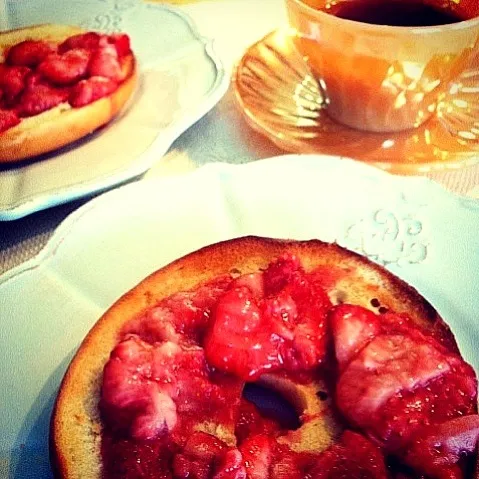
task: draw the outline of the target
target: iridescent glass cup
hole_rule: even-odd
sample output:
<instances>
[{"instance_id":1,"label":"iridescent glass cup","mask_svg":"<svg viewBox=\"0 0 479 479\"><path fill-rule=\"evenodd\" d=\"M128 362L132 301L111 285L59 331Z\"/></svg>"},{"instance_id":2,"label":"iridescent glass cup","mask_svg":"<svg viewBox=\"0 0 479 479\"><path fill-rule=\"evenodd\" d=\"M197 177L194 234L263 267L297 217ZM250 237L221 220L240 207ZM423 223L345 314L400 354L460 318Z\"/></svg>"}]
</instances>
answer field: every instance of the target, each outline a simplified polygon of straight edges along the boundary
<instances>
[{"instance_id":1,"label":"iridescent glass cup","mask_svg":"<svg viewBox=\"0 0 479 479\"><path fill-rule=\"evenodd\" d=\"M304 57L313 73L324 88L328 104L327 113L335 121L357 129L375 132L399 131L418 127L437 111L447 93L460 88L465 75L477 74L479 67L479 0L455 0L453 5L469 19L445 25L421 27L387 26L358 22L337 17L327 12L332 0L285 0L290 24L293 28L296 47ZM335 0L334 4L355 0Z\"/></svg>"}]
</instances>

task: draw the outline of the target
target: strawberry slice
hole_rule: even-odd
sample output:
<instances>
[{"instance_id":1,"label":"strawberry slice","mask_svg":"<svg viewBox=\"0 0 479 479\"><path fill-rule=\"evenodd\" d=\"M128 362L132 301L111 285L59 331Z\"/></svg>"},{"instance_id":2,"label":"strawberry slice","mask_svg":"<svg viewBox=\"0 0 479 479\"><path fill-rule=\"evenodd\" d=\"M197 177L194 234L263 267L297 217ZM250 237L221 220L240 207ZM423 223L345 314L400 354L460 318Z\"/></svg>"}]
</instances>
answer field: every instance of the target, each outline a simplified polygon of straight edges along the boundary
<instances>
[{"instance_id":1,"label":"strawberry slice","mask_svg":"<svg viewBox=\"0 0 479 479\"><path fill-rule=\"evenodd\" d=\"M35 67L41 63L49 54L54 53L56 49L53 45L45 41L37 40L26 40L16 44L9 49L6 58L6 62L11 65L31 67Z\"/></svg>"},{"instance_id":2,"label":"strawberry slice","mask_svg":"<svg viewBox=\"0 0 479 479\"><path fill-rule=\"evenodd\" d=\"M104 417L110 428L125 432L130 437L142 440L148 440L160 437L166 433L177 434L177 423L181 423L179 434L188 434L189 428L202 421L217 422L232 430L235 417L240 401L241 382L223 375L211 373L205 361L204 352L201 348L183 346L170 342L150 344L143 341L135 335L130 335L118 344L113 351L104 369L101 402Z\"/></svg>"},{"instance_id":3,"label":"strawberry slice","mask_svg":"<svg viewBox=\"0 0 479 479\"><path fill-rule=\"evenodd\" d=\"M309 276L301 268L297 259L286 255L271 263L265 271L261 280L258 275L238 278L231 289L219 300L214 313L214 322L205 342L206 355L209 362L214 366L224 371L233 373L246 380L256 379L267 371L276 371L280 369L293 372L300 372L312 371L321 364L326 355L327 332L326 327L327 312L331 304L327 295L319 283L310 280Z\"/></svg>"},{"instance_id":4,"label":"strawberry slice","mask_svg":"<svg viewBox=\"0 0 479 479\"><path fill-rule=\"evenodd\" d=\"M271 333L265 325L260 309L251 291L245 287L237 287L227 292L217 303L215 313L215 321L205 342L205 354L209 363L223 371L231 373L245 380L251 380L258 377L265 371L277 368L282 364L279 354L278 344L282 339L278 336Z\"/></svg>"},{"instance_id":5,"label":"strawberry slice","mask_svg":"<svg viewBox=\"0 0 479 479\"><path fill-rule=\"evenodd\" d=\"M286 348L282 351L286 370L293 372L300 370L312 370L322 363L326 355L328 335L328 324L327 317L331 304L330 300L322 286L317 282L313 281L311 276L298 271L291 279L291 283L286 286L280 294L288 293L296 306L296 320L291 313L286 316L282 313L283 322L294 323L292 347Z\"/></svg>"},{"instance_id":6,"label":"strawberry slice","mask_svg":"<svg viewBox=\"0 0 479 479\"><path fill-rule=\"evenodd\" d=\"M177 479L210 479L216 459L222 454L223 450L227 448L226 444L214 436L203 432L194 432L188 439L182 452L175 456L172 465L174 477Z\"/></svg>"},{"instance_id":7,"label":"strawberry slice","mask_svg":"<svg viewBox=\"0 0 479 479\"><path fill-rule=\"evenodd\" d=\"M77 48L66 52L62 54L49 54L38 66L36 71L47 79L51 84L63 86L72 84L87 76L87 70L91 54L88 50Z\"/></svg>"},{"instance_id":8,"label":"strawberry slice","mask_svg":"<svg viewBox=\"0 0 479 479\"><path fill-rule=\"evenodd\" d=\"M80 81L72 87L69 97L69 103L75 108L83 107L99 99L107 96L114 92L118 87L117 83L110 79L102 77L92 77Z\"/></svg>"},{"instance_id":9,"label":"strawberry slice","mask_svg":"<svg viewBox=\"0 0 479 479\"><path fill-rule=\"evenodd\" d=\"M104 36L95 32L87 32L80 34L74 35L68 38L63 42L59 45L58 50L60 54L62 54L69 50L78 49L94 50L98 48L101 39Z\"/></svg>"},{"instance_id":10,"label":"strawberry slice","mask_svg":"<svg viewBox=\"0 0 479 479\"><path fill-rule=\"evenodd\" d=\"M343 435L340 442L332 446L327 450L321 454L316 464L310 474L311 479L387 479L388 475L381 450L361 435L347 430Z\"/></svg>"},{"instance_id":11,"label":"strawberry slice","mask_svg":"<svg viewBox=\"0 0 479 479\"><path fill-rule=\"evenodd\" d=\"M112 34L108 36L108 42L114 45L120 58L125 56L131 53L130 37L126 34L122 33L118 33L116 34Z\"/></svg>"},{"instance_id":12,"label":"strawberry slice","mask_svg":"<svg viewBox=\"0 0 479 479\"><path fill-rule=\"evenodd\" d=\"M118 344L111 354L111 358L105 366L101 400L102 408L109 423L116 429L129 431L131 436L138 439L152 439L174 428L177 422L177 409L174 400L176 396L174 363L181 352L180 348L172 343L164 343L158 347L151 346L132 336Z\"/></svg>"},{"instance_id":13,"label":"strawberry slice","mask_svg":"<svg viewBox=\"0 0 479 479\"><path fill-rule=\"evenodd\" d=\"M218 300L225 292L231 283L229 276L205 283L193 291L179 292L165 299L142 315L128 322L122 332L122 336L130 334L138 335L142 340L152 343L164 341L170 341L187 344L201 344L203 335L210 321L211 310Z\"/></svg>"},{"instance_id":14,"label":"strawberry slice","mask_svg":"<svg viewBox=\"0 0 479 479\"><path fill-rule=\"evenodd\" d=\"M304 272L302 268L299 260L296 256L286 253L270 264L264 273L264 286L266 295L273 295L279 292L290 283L291 283L294 277L303 273Z\"/></svg>"},{"instance_id":15,"label":"strawberry slice","mask_svg":"<svg viewBox=\"0 0 479 479\"><path fill-rule=\"evenodd\" d=\"M123 80L123 74L119 59L119 55L115 46L108 43L107 44L98 48L92 52L91 59L88 66L88 72L90 76L98 76L107 78L117 82Z\"/></svg>"},{"instance_id":16,"label":"strawberry slice","mask_svg":"<svg viewBox=\"0 0 479 479\"><path fill-rule=\"evenodd\" d=\"M28 67L20 66L8 66L4 64L0 64L0 88L3 92L2 101L8 106L13 106L22 92L25 90L27 79L31 72L31 71Z\"/></svg>"},{"instance_id":17,"label":"strawberry slice","mask_svg":"<svg viewBox=\"0 0 479 479\"><path fill-rule=\"evenodd\" d=\"M42 84L36 84L35 86L27 88L21 96L17 108L19 115L25 117L34 116L50 109L64 102L68 99L68 90L57 88Z\"/></svg>"},{"instance_id":18,"label":"strawberry slice","mask_svg":"<svg viewBox=\"0 0 479 479\"><path fill-rule=\"evenodd\" d=\"M21 120L15 112L11 110L4 110L0 109L0 133L1 133L15 126L20 123Z\"/></svg>"},{"instance_id":19,"label":"strawberry slice","mask_svg":"<svg viewBox=\"0 0 479 479\"><path fill-rule=\"evenodd\" d=\"M411 391L406 390L392 397L381 409L379 420L375 429L376 435L386 442L390 450L399 449L408 441L417 434L422 434L422 429L437 424L448 421L454 418L474 414L476 410L476 396L477 386L474 372L471 367L453 355L449 360L450 371L440 377L431 381L424 387L418 387Z\"/></svg>"},{"instance_id":20,"label":"strawberry slice","mask_svg":"<svg viewBox=\"0 0 479 479\"><path fill-rule=\"evenodd\" d=\"M285 339L294 340L294 330L298 322L299 317L298 306L289 291L286 288L276 293L276 295L264 298L261 303L261 313L267 320L270 324L273 331Z\"/></svg>"},{"instance_id":21,"label":"strawberry slice","mask_svg":"<svg viewBox=\"0 0 479 479\"><path fill-rule=\"evenodd\" d=\"M242 443L239 449L242 455L248 479L263 479L268 477L268 473L272 458L272 440L267 436L263 434L260 435L252 436Z\"/></svg>"},{"instance_id":22,"label":"strawberry slice","mask_svg":"<svg viewBox=\"0 0 479 479\"><path fill-rule=\"evenodd\" d=\"M361 428L375 428L375 418L380 410L391 398L405 390L410 390L426 386L428 382L445 374L450 368L447 357L426 343L419 343L406 336L384 334L376 337L352 360L339 379L336 390L336 397L338 406L348 419Z\"/></svg>"},{"instance_id":23,"label":"strawberry slice","mask_svg":"<svg viewBox=\"0 0 479 479\"><path fill-rule=\"evenodd\" d=\"M215 468L215 472L211 479L246 479L247 477L246 470L243 464L243 459L241 454L238 449L231 449L226 451L220 459Z\"/></svg>"},{"instance_id":24,"label":"strawberry slice","mask_svg":"<svg viewBox=\"0 0 479 479\"><path fill-rule=\"evenodd\" d=\"M370 313L360 308L345 306L336 309L332 316L332 327L342 370L336 388L336 402L339 409L349 421L384 446L385 450L400 457L408 464L434 478L454 478L462 470L456 465L460 454L451 453L451 443L466 456L471 450L470 443L477 439L477 425L479 421L476 411L477 383L474 371L455 351L449 351L441 341L414 326L408 318L390 313L382 316L380 327ZM435 458L448 475L434 471L434 463L419 459L426 450L434 450ZM465 417L471 417L465 422L454 422ZM351 338L348 345L348 333Z\"/></svg>"},{"instance_id":25,"label":"strawberry slice","mask_svg":"<svg viewBox=\"0 0 479 479\"><path fill-rule=\"evenodd\" d=\"M469 415L456 418L438 425L434 425L423 429L411 443L405 455L406 462L417 470L425 473L430 477L439 479L462 478L463 473L457 464L464 457L475 452L479 436L479 415Z\"/></svg>"},{"instance_id":26,"label":"strawberry slice","mask_svg":"<svg viewBox=\"0 0 479 479\"><path fill-rule=\"evenodd\" d=\"M335 353L340 369L344 369L351 359L357 355L362 348L366 345L380 332L381 328L380 322L378 316L366 309L358 306L346 304L342 304L333 308L330 315L330 322L333 334Z\"/></svg>"}]
</instances>

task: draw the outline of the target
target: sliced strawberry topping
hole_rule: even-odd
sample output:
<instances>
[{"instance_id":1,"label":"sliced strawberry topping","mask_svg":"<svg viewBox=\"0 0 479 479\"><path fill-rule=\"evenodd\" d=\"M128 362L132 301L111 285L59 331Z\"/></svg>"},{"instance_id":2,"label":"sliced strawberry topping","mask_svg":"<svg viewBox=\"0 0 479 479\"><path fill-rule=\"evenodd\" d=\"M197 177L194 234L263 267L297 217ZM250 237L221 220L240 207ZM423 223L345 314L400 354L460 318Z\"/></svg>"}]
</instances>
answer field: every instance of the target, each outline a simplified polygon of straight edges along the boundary
<instances>
[{"instance_id":1,"label":"sliced strawberry topping","mask_svg":"<svg viewBox=\"0 0 479 479\"><path fill-rule=\"evenodd\" d=\"M1 99L0 109L17 109L20 116L33 116L66 101L65 90L54 90L55 87L73 87L69 100L72 107L81 107L113 93L118 87L118 82L122 81L131 70L131 64L126 57L131 52L129 36L125 34L106 35L92 32L71 36L57 47L55 44L40 40L26 40L13 45L6 53L5 63L0 65L0 85ZM4 116L5 130L13 120L13 115ZM40 84L44 88L36 89Z\"/></svg>"},{"instance_id":2,"label":"sliced strawberry topping","mask_svg":"<svg viewBox=\"0 0 479 479\"><path fill-rule=\"evenodd\" d=\"M275 452L270 471L270 479L310 479L312 477L306 473L311 469L311 465L317 458L305 457L302 454L296 453L284 445L276 444Z\"/></svg>"},{"instance_id":3,"label":"sliced strawberry topping","mask_svg":"<svg viewBox=\"0 0 479 479\"><path fill-rule=\"evenodd\" d=\"M266 295L274 295L280 291L293 281L294 277L303 273L303 270L299 260L296 256L286 253L268 266L264 273L264 286Z\"/></svg>"},{"instance_id":4,"label":"sliced strawberry topping","mask_svg":"<svg viewBox=\"0 0 479 479\"><path fill-rule=\"evenodd\" d=\"M123 438L104 428L102 434L101 447L102 451L103 465L101 477L112 479L172 479L171 465L174 455L178 450L178 446L170 441L167 437L153 441L135 441Z\"/></svg>"},{"instance_id":5,"label":"sliced strawberry topping","mask_svg":"<svg viewBox=\"0 0 479 479\"><path fill-rule=\"evenodd\" d=\"M102 395L102 408L105 418L113 429L127 432L131 437L139 439L151 439L173 430L180 420L183 425L182 434L198 422L216 420L223 424L233 426L239 404L241 382L226 377L211 374L206 364L203 349L196 347L182 347L170 342L158 343L151 345L133 335L118 344L105 367L104 372Z\"/></svg>"},{"instance_id":6,"label":"sliced strawberry topping","mask_svg":"<svg viewBox=\"0 0 479 479\"><path fill-rule=\"evenodd\" d=\"M437 434L445 436L447 431L453 431L456 419L476 413L477 382L473 369L454 352L448 351L446 347L432 336L417 328L406 317L389 313L381 318L381 329L374 333L379 327L370 314L355 307L342 306L333 313L333 330L340 355L345 355L341 340L349 330L353 331L352 337L361 338L357 347L354 339L352 348L347 348L349 360L349 350L353 352L351 361L346 364L337 384L335 402L347 419L384 446L387 451L397 454L418 470L427 472L428 476L437 478L456 477L458 456L447 452L447 447L435 448L436 460L441 457L441 466L449 475L443 475L420 465L418 460L410 459L421 453L419 443L426 449L436 440L427 441L429 437L437 438ZM476 420L469 419L464 430L458 426L449 438L463 453L469 452L473 436L478 434ZM362 321L367 334L356 334ZM411 443L416 445L411 449L416 452L406 453Z\"/></svg>"},{"instance_id":7,"label":"sliced strawberry topping","mask_svg":"<svg viewBox=\"0 0 479 479\"><path fill-rule=\"evenodd\" d=\"M167 298L147 311L143 315L128 322L121 335L135 334L145 341L151 343L165 341L172 341L178 343L200 344L205 331L210 323L210 310L231 284L231 278L223 277L200 286L194 291L177 293Z\"/></svg>"},{"instance_id":8,"label":"sliced strawberry topping","mask_svg":"<svg viewBox=\"0 0 479 479\"><path fill-rule=\"evenodd\" d=\"M479 417L476 413L477 382L473 369L461 359L453 342L436 328L428 332L418 327L408 316L389 312L378 315L364 308L346 304L332 307L324 288L334 281L318 271L306 273L295 256L283 255L263 272L232 278L220 278L215 282L168 297L128 324L122 332L124 339L114 351L105 369L102 396L102 409L109 431L127 432L133 445L153 444L157 455L143 450L127 459L130 463L152 462L137 477L128 473L117 477L223 479L387 479L393 472L396 479L419 476L434 479L463 479L468 461L476 449L479 435ZM240 399L243 381L256 379L266 372L279 372L309 378L325 358L329 333L333 339L338 368L334 405L349 423L362 432L345 431L341 440L322 453L297 453L281 442L288 440L280 421L262 417L254 405ZM198 425L223 429L236 436L237 446L232 448L211 435L198 432ZM394 456L400 463L401 472L386 470L383 453ZM159 456L167 458L159 465Z\"/></svg>"},{"instance_id":9,"label":"sliced strawberry topping","mask_svg":"<svg viewBox=\"0 0 479 479\"><path fill-rule=\"evenodd\" d=\"M173 399L177 397L174 362L181 352L180 348L172 343L164 343L156 348L132 337L120 343L113 351L110 360L105 366L102 393L102 405L108 416L108 420L117 428L129 428L131 436L140 439L151 439L174 428L177 422L177 409Z\"/></svg>"},{"instance_id":10,"label":"sliced strawberry topping","mask_svg":"<svg viewBox=\"0 0 479 479\"><path fill-rule=\"evenodd\" d=\"M51 83L62 86L72 84L87 76L88 65L90 60L91 52L85 49L78 48L69 50L62 54L50 54L38 65L37 72L44 76Z\"/></svg>"},{"instance_id":11,"label":"sliced strawberry topping","mask_svg":"<svg viewBox=\"0 0 479 479\"><path fill-rule=\"evenodd\" d=\"M244 379L255 379L267 371L283 370L295 372L302 371L311 371L320 365L326 354L326 318L328 309L331 305L326 293L318 283L312 282L296 260L286 255L270 265L264 273L263 282L257 276L237 279L232 289L219 299L214 314L214 323L206 340L205 347L208 361L217 368L237 375ZM260 297L263 290L266 296Z\"/></svg>"},{"instance_id":12,"label":"sliced strawberry topping","mask_svg":"<svg viewBox=\"0 0 479 479\"><path fill-rule=\"evenodd\" d=\"M108 42L114 45L120 58L125 56L131 53L130 39L128 35L123 33L115 33L117 34L112 34L108 36Z\"/></svg>"},{"instance_id":13,"label":"sliced strawberry topping","mask_svg":"<svg viewBox=\"0 0 479 479\"><path fill-rule=\"evenodd\" d=\"M471 415L456 418L442 423L424 428L411 443L405 454L406 462L431 477L439 479L462 478L463 474L461 470L456 464L466 455L476 452L479 435L479 415Z\"/></svg>"},{"instance_id":14,"label":"sliced strawberry topping","mask_svg":"<svg viewBox=\"0 0 479 479\"><path fill-rule=\"evenodd\" d=\"M20 66L8 66L4 64L0 64L0 88L3 93L3 102L8 106L12 106L20 95L24 90L26 86L26 80L31 71L28 67Z\"/></svg>"},{"instance_id":15,"label":"sliced strawberry topping","mask_svg":"<svg viewBox=\"0 0 479 479\"><path fill-rule=\"evenodd\" d=\"M118 53L114 45L108 43L105 45L100 47L92 52L91 59L88 66L88 72L90 76L98 76L107 78L118 82L123 80L123 75L121 65L120 65Z\"/></svg>"},{"instance_id":16,"label":"sliced strawberry topping","mask_svg":"<svg viewBox=\"0 0 479 479\"><path fill-rule=\"evenodd\" d=\"M95 32L88 32L85 33L74 35L68 38L62 43L59 45L58 50L60 54L64 53L69 50L78 49L94 50L98 48L100 41L100 39L104 36Z\"/></svg>"},{"instance_id":17,"label":"sliced strawberry topping","mask_svg":"<svg viewBox=\"0 0 479 479\"><path fill-rule=\"evenodd\" d=\"M15 126L20 123L20 119L17 114L13 111L9 110L1 110L0 108L0 133L1 133Z\"/></svg>"},{"instance_id":18,"label":"sliced strawberry topping","mask_svg":"<svg viewBox=\"0 0 479 479\"><path fill-rule=\"evenodd\" d=\"M247 479L246 470L244 466L242 455L238 449L230 449L224 453L216 467L214 475L213 474L212 479Z\"/></svg>"},{"instance_id":19,"label":"sliced strawberry topping","mask_svg":"<svg viewBox=\"0 0 479 479\"><path fill-rule=\"evenodd\" d=\"M325 357L327 346L327 313L332 305L326 293L320 284L311 280L311 277L301 272L295 276L291 284L284 288L279 297L284 297L285 293L289 294L297 308L295 310L284 301L280 310L281 322L278 316L273 314L272 321L275 325L281 324L293 329L293 343L290 348L286 343L282 345L281 353L284 359L285 369L294 372L300 370L310 370L321 364ZM289 306L288 310L285 305Z\"/></svg>"},{"instance_id":20,"label":"sliced strawberry topping","mask_svg":"<svg viewBox=\"0 0 479 479\"><path fill-rule=\"evenodd\" d=\"M385 465L383 456L379 448L359 434L349 431L345 431L339 443L335 444L319 456L319 459L310 474L311 479L388 479L388 474Z\"/></svg>"},{"instance_id":21,"label":"sliced strawberry topping","mask_svg":"<svg viewBox=\"0 0 479 479\"><path fill-rule=\"evenodd\" d=\"M118 86L116 82L110 79L102 77L92 77L80 81L72 87L69 97L69 102L73 107L78 108L89 104L114 92Z\"/></svg>"},{"instance_id":22,"label":"sliced strawberry topping","mask_svg":"<svg viewBox=\"0 0 479 479\"><path fill-rule=\"evenodd\" d=\"M201 432L194 432L188 439L182 452L178 454L174 457L172 468L173 475L175 479L208 479L211 477L215 463L223 453L223 451L227 448L226 444L214 436Z\"/></svg>"},{"instance_id":23,"label":"sliced strawberry topping","mask_svg":"<svg viewBox=\"0 0 479 479\"><path fill-rule=\"evenodd\" d=\"M56 49L54 45L45 41L37 40L26 40L21 42L20 42L10 48L7 53L6 62L12 65L20 66L35 67L39 64L51 53L55 53Z\"/></svg>"},{"instance_id":24,"label":"sliced strawberry topping","mask_svg":"<svg viewBox=\"0 0 479 479\"><path fill-rule=\"evenodd\" d=\"M95 32L88 32L86 33L71 36L59 45L59 53L63 53L72 49L81 48L93 51L104 45L109 44L114 45L117 52L120 57L126 56L127 54L131 53L130 39L128 35L123 33L117 33L109 35L100 34Z\"/></svg>"},{"instance_id":25,"label":"sliced strawberry topping","mask_svg":"<svg viewBox=\"0 0 479 479\"><path fill-rule=\"evenodd\" d=\"M475 413L476 382L474 372L471 367L456 357L449 358L450 370L440 377L428 383L425 387L421 387L411 390L405 390L391 398L380 411L380 416L376 430L377 435L387 442L389 449L393 450L399 447L417 434L421 434L422 428L458 417Z\"/></svg>"},{"instance_id":26,"label":"sliced strawberry topping","mask_svg":"<svg viewBox=\"0 0 479 479\"><path fill-rule=\"evenodd\" d=\"M442 354L427 343L419 343L405 336L384 334L376 337L354 358L340 377L337 384L336 397L338 406L345 415L356 425L363 428L374 427L374 417L378 414L378 410L392 397L403 390L411 390L417 387L425 386L430 380L440 376L450 369L446 356Z\"/></svg>"},{"instance_id":27,"label":"sliced strawberry topping","mask_svg":"<svg viewBox=\"0 0 479 479\"><path fill-rule=\"evenodd\" d=\"M371 341L371 339L379 333L381 329L380 321L377 315L370 311L364 308L352 305L338 305L333 309L330 315L330 322L333 334L335 353L340 369L342 369L349 363L352 358L356 356L363 347Z\"/></svg>"},{"instance_id":28,"label":"sliced strawberry topping","mask_svg":"<svg viewBox=\"0 0 479 479\"><path fill-rule=\"evenodd\" d=\"M267 478L270 465L272 460L273 450L273 445L272 440L265 433L260 435L252 436L242 443L239 449L242 455L248 479L262 479Z\"/></svg>"},{"instance_id":29,"label":"sliced strawberry topping","mask_svg":"<svg viewBox=\"0 0 479 479\"><path fill-rule=\"evenodd\" d=\"M26 80L25 85L26 89L31 89L36 86L41 84L43 85L50 86L46 80L41 74L34 71L32 71L26 78Z\"/></svg>"},{"instance_id":30,"label":"sliced strawberry topping","mask_svg":"<svg viewBox=\"0 0 479 479\"><path fill-rule=\"evenodd\" d=\"M69 94L67 90L53 87L41 84L37 84L36 86L26 89L24 93L21 95L17 109L20 116L28 117L36 115L52 108L62 103L67 101Z\"/></svg>"},{"instance_id":31,"label":"sliced strawberry topping","mask_svg":"<svg viewBox=\"0 0 479 479\"><path fill-rule=\"evenodd\" d=\"M245 380L257 377L267 370L278 368L281 364L278 346L281 338L264 327L265 324L258 305L249 289L245 287L238 287L229 291L218 301L215 312L215 322L205 342L205 351L208 362L219 369L233 374Z\"/></svg>"}]
</instances>

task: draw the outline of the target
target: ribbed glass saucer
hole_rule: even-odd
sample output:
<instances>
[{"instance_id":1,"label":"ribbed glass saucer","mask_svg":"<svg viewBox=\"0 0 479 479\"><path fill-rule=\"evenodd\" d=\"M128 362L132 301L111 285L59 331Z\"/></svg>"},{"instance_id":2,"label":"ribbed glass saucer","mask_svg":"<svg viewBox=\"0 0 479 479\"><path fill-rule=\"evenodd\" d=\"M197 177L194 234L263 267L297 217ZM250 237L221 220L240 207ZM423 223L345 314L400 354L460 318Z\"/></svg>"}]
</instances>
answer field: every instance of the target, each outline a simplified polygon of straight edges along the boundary
<instances>
[{"instance_id":1,"label":"ribbed glass saucer","mask_svg":"<svg viewBox=\"0 0 479 479\"><path fill-rule=\"evenodd\" d=\"M420 127L401 132L385 133L375 133L353 129L336 122L327 115L328 106L323 89L313 76L301 54L295 48L291 32L284 30L276 30L248 48L236 66L233 77L233 84L237 101L248 123L284 150L297 153L322 153L348 157L363 161L395 173L408 174L418 174L436 170L464 167L479 162L479 68L469 70L462 75L459 86L449 91L441 100L434 115Z\"/></svg>"}]
</instances>

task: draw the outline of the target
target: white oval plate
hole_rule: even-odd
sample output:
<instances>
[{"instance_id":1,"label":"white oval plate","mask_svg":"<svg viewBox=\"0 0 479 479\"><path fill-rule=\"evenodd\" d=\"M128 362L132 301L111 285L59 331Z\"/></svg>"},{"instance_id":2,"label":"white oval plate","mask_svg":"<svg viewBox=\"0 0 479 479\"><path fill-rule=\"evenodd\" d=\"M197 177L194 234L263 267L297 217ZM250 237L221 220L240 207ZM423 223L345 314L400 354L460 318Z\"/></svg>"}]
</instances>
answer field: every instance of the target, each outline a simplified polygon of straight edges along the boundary
<instances>
[{"instance_id":1,"label":"white oval plate","mask_svg":"<svg viewBox=\"0 0 479 479\"><path fill-rule=\"evenodd\" d=\"M221 240L250 234L275 237L335 241L367 255L410 283L432 302L453 329L465 357L479 370L479 327L476 320L479 307L479 203L455 197L427 179L397 177L351 160L316 155L312 156L284 156L243 165L208 165L186 175L152 179L130 184L109 192L87 203L64 221L39 256L0 277L0 293L2 308L2 335L0 339L0 403L2 407L0 422L0 477L50 478L48 459L48 427L51 410L60 380L77 346L100 315L122 294L154 270L195 249Z\"/></svg>"},{"instance_id":2,"label":"white oval plate","mask_svg":"<svg viewBox=\"0 0 479 479\"><path fill-rule=\"evenodd\" d=\"M39 210L70 201L111 187L141 175L163 156L176 138L217 104L228 88L229 80L220 61L214 53L211 42L201 36L189 18L176 9L162 5L150 4L137 0L76 0L67 2L62 0L7 0L5 5L6 28L14 28L30 24L52 22L78 24L86 28L107 31L124 31L130 34L134 50L137 55L141 74L138 88L130 104L118 118L97 132L67 147L43 156L41 160L0 167L0 220L13 220Z\"/></svg>"}]
</instances>

